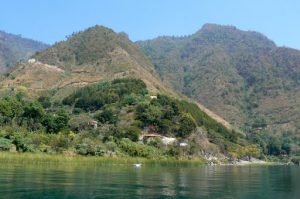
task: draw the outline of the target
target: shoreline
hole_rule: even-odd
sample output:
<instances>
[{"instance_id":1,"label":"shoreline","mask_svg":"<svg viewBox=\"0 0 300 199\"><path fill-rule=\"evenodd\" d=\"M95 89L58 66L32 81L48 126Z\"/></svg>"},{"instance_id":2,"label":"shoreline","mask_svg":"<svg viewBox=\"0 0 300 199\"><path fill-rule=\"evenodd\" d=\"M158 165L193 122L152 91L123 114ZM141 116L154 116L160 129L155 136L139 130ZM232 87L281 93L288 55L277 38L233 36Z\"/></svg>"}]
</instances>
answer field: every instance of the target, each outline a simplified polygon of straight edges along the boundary
<instances>
[{"instance_id":1,"label":"shoreline","mask_svg":"<svg viewBox=\"0 0 300 199\"><path fill-rule=\"evenodd\" d=\"M70 156L62 154L54 154L32 153L4 152L0 152L0 160L1 164L6 164L13 163L11 164L17 163L16 164L20 163L37 164L62 164L93 165L97 165L128 164L137 164L135 163L154 165L154 164L163 165L205 165L206 161L202 159L183 159L185 158L179 159L171 158L149 159L138 157L106 157L84 156Z\"/></svg>"},{"instance_id":2,"label":"shoreline","mask_svg":"<svg viewBox=\"0 0 300 199\"><path fill-rule=\"evenodd\" d=\"M256 165L260 166L277 165L289 165L282 162L272 162L264 161L257 159L253 159L250 161L240 160L235 162L227 163L209 164L208 160L198 158L192 159L187 159L183 158L179 159L173 158L169 158L149 159L138 157L106 157L84 156L70 156L63 154L54 154L32 153L6 152L0 152L0 160L1 164L25 164L38 165L42 164L57 165L95 165L131 165L139 163L139 164L152 165L166 165L185 166L189 165L212 166L249 166Z\"/></svg>"}]
</instances>

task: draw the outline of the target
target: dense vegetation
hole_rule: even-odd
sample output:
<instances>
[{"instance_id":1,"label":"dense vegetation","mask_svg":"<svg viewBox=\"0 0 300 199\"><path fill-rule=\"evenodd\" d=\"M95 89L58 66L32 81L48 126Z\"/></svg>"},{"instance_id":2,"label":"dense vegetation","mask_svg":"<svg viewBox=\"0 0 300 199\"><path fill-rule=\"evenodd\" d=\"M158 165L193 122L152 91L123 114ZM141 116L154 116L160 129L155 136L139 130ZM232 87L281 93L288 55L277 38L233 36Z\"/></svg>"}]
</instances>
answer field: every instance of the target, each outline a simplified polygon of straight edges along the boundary
<instances>
[{"instance_id":1,"label":"dense vegetation","mask_svg":"<svg viewBox=\"0 0 300 199\"><path fill-rule=\"evenodd\" d=\"M200 150L207 150L196 142L200 140L190 139L199 133L209 137L211 142L220 147L224 147L233 151L239 148L245 148L241 144L242 136L235 132L231 132L204 113L195 104L185 101L181 101L164 95L150 96L144 82L138 79L124 78L126 79L116 79L110 82L104 82L80 88L60 102L55 102L47 95L43 95L36 100L31 100L19 94L1 99L0 104L0 121L2 128L0 135L0 150L15 150L24 152L75 153L82 155L99 156L133 156L149 158L176 157L187 155L196 157ZM152 134L176 138L179 142L168 145L164 144L159 137L152 138L139 141L141 134ZM189 143L187 147L183 148L178 145L180 141ZM240 156L246 156L246 153Z\"/></svg>"},{"instance_id":2,"label":"dense vegetation","mask_svg":"<svg viewBox=\"0 0 300 199\"><path fill-rule=\"evenodd\" d=\"M299 101L294 99L299 99L300 77L300 54L298 50L277 47L274 43L260 33L248 31L243 31L231 26L223 26L212 24L205 24L202 29L192 35L184 37L162 37L152 40L137 43L149 57L163 80L172 84L173 88L189 96L203 104L211 110L219 114L232 124L241 128L254 141L259 139L263 149L273 141L279 146L275 151L268 149L263 150L273 154L300 153L299 141L300 117Z\"/></svg>"}]
</instances>

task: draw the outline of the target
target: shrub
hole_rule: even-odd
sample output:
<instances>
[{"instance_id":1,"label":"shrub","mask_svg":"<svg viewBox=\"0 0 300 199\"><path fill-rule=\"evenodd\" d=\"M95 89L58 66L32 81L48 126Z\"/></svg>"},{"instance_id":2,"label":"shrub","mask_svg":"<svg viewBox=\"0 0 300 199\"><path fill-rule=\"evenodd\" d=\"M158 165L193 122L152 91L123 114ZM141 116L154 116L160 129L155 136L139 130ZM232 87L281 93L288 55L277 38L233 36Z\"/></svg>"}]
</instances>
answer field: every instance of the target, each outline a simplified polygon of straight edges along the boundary
<instances>
[{"instance_id":1,"label":"shrub","mask_svg":"<svg viewBox=\"0 0 300 199\"><path fill-rule=\"evenodd\" d=\"M103 142L104 140L104 142L109 141L111 141L111 138L114 138L116 140L120 140L118 139L124 138L125 134L124 135L123 129L113 126L110 126L108 130L104 132Z\"/></svg>"},{"instance_id":2,"label":"shrub","mask_svg":"<svg viewBox=\"0 0 300 199\"><path fill-rule=\"evenodd\" d=\"M161 140L161 138L155 137L154 138L145 140L147 144L147 145L152 146L157 148L161 148L161 147L165 146Z\"/></svg>"},{"instance_id":3,"label":"shrub","mask_svg":"<svg viewBox=\"0 0 300 199\"><path fill-rule=\"evenodd\" d=\"M83 142L79 144L74 148L76 148L76 152L81 155L99 156L103 156L105 153L105 152L104 148L98 145L95 145L92 140L86 138L81 141Z\"/></svg>"},{"instance_id":4,"label":"shrub","mask_svg":"<svg viewBox=\"0 0 300 199\"><path fill-rule=\"evenodd\" d=\"M230 145L232 146L227 146L227 150L232 157L234 159L239 158L239 159L243 158L247 158L249 161L251 158L252 157L259 157L261 153L260 149L255 145L253 143L252 145L244 146L245 147L240 146L236 146Z\"/></svg>"},{"instance_id":5,"label":"shrub","mask_svg":"<svg viewBox=\"0 0 300 199\"><path fill-rule=\"evenodd\" d=\"M86 129L90 129L91 127L90 123L92 120L92 118L87 115L82 114L80 115L76 115L74 118L74 116L70 119L69 123L68 123L72 131L73 130L78 132Z\"/></svg>"},{"instance_id":6,"label":"shrub","mask_svg":"<svg viewBox=\"0 0 300 199\"><path fill-rule=\"evenodd\" d=\"M260 155L260 151L258 147L255 145L249 145L245 147L244 147L243 151L242 149L243 156L247 157L250 161L251 157L258 157Z\"/></svg>"},{"instance_id":7,"label":"shrub","mask_svg":"<svg viewBox=\"0 0 300 199\"><path fill-rule=\"evenodd\" d=\"M269 142L267 146L268 150L268 154L273 155L279 155L281 152L281 143L278 137L273 136L269 138Z\"/></svg>"},{"instance_id":8,"label":"shrub","mask_svg":"<svg viewBox=\"0 0 300 199\"><path fill-rule=\"evenodd\" d=\"M27 128L30 130L38 130L41 126L41 122L45 113L45 112L42 106L39 102L35 101L25 104L24 108L24 112L23 112L22 116L25 120L27 123Z\"/></svg>"},{"instance_id":9,"label":"shrub","mask_svg":"<svg viewBox=\"0 0 300 199\"><path fill-rule=\"evenodd\" d=\"M60 109L59 111L52 113L50 113L46 114L42 123L45 127L47 132L50 133L57 133L62 130L67 128L68 124L70 118L68 113L63 109Z\"/></svg>"},{"instance_id":10,"label":"shrub","mask_svg":"<svg viewBox=\"0 0 300 199\"><path fill-rule=\"evenodd\" d=\"M84 111L80 108L74 108L72 112L74 114L79 114L83 112Z\"/></svg>"},{"instance_id":11,"label":"shrub","mask_svg":"<svg viewBox=\"0 0 300 199\"><path fill-rule=\"evenodd\" d=\"M24 152L35 152L39 151L38 148L33 142L32 138L28 136L28 133L24 133L19 132L15 133L10 137L12 140L12 141L16 146L17 151Z\"/></svg>"},{"instance_id":12,"label":"shrub","mask_svg":"<svg viewBox=\"0 0 300 199\"><path fill-rule=\"evenodd\" d=\"M175 132L173 131L176 129L177 125L175 124L170 120L166 119L162 119L160 122L158 127L161 134L166 135L169 133Z\"/></svg>"},{"instance_id":13,"label":"shrub","mask_svg":"<svg viewBox=\"0 0 300 199\"><path fill-rule=\"evenodd\" d=\"M178 147L172 146L168 146L167 150L166 150L165 154L169 156L175 157L179 156L180 152Z\"/></svg>"},{"instance_id":14,"label":"shrub","mask_svg":"<svg viewBox=\"0 0 300 199\"><path fill-rule=\"evenodd\" d=\"M177 133L177 136L181 137L185 137L189 136L192 132L194 132L197 126L195 121L193 117L190 114L186 113L182 115L180 120L179 125L180 126Z\"/></svg>"},{"instance_id":15,"label":"shrub","mask_svg":"<svg viewBox=\"0 0 300 199\"><path fill-rule=\"evenodd\" d=\"M140 129L137 127L134 126L127 128L125 133L125 137L130 139L130 140L135 142L139 140L139 137L141 133Z\"/></svg>"},{"instance_id":16,"label":"shrub","mask_svg":"<svg viewBox=\"0 0 300 199\"><path fill-rule=\"evenodd\" d=\"M136 105L138 102L138 97L137 95L133 93L134 94L132 94L125 96L123 100L122 101L123 104L126 105Z\"/></svg>"},{"instance_id":17,"label":"shrub","mask_svg":"<svg viewBox=\"0 0 300 199\"><path fill-rule=\"evenodd\" d=\"M297 165L300 165L300 157L294 157L291 159L291 163L292 162Z\"/></svg>"},{"instance_id":18,"label":"shrub","mask_svg":"<svg viewBox=\"0 0 300 199\"><path fill-rule=\"evenodd\" d=\"M113 141L109 141L105 143L106 147L107 150L112 151L114 152L118 150L118 145Z\"/></svg>"},{"instance_id":19,"label":"shrub","mask_svg":"<svg viewBox=\"0 0 300 199\"><path fill-rule=\"evenodd\" d=\"M3 151L7 151L11 149L13 147L12 140L11 140L4 138L0 138L0 150Z\"/></svg>"},{"instance_id":20,"label":"shrub","mask_svg":"<svg viewBox=\"0 0 300 199\"><path fill-rule=\"evenodd\" d=\"M130 156L137 157L154 158L158 158L162 156L162 154L160 150L154 147L139 143L132 142L132 141L126 138L124 138L119 142L119 146L121 149L123 151Z\"/></svg>"},{"instance_id":21,"label":"shrub","mask_svg":"<svg viewBox=\"0 0 300 199\"><path fill-rule=\"evenodd\" d=\"M40 96L38 99L38 100L44 108L50 108L52 104L51 103L51 98L48 96Z\"/></svg>"},{"instance_id":22,"label":"shrub","mask_svg":"<svg viewBox=\"0 0 300 199\"><path fill-rule=\"evenodd\" d=\"M105 109L104 111L96 115L95 114L95 119L96 119L103 124L105 123L110 124L116 124L118 120L117 114L116 114L110 109Z\"/></svg>"},{"instance_id":23,"label":"shrub","mask_svg":"<svg viewBox=\"0 0 300 199\"><path fill-rule=\"evenodd\" d=\"M68 134L62 133L61 132L57 134L49 134L49 145L56 151L60 152L64 150L64 149L68 149L71 145L72 138L67 135Z\"/></svg>"}]
</instances>

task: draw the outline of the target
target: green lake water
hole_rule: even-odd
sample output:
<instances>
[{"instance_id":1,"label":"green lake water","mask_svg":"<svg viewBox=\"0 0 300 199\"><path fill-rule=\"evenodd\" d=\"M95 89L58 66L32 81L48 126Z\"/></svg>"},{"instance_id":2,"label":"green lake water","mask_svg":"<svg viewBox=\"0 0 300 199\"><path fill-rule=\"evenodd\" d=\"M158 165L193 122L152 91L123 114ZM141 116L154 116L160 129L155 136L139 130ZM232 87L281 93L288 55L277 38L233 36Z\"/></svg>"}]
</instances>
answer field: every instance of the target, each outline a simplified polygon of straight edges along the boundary
<instances>
[{"instance_id":1,"label":"green lake water","mask_svg":"<svg viewBox=\"0 0 300 199\"><path fill-rule=\"evenodd\" d=\"M85 166L74 166L20 165L0 164L0 199L15 199L19 198L38 199L78 199L101 198L126 198L130 199L135 198L242 198L257 199L262 198L279 199L300 198L300 167L296 166L158 166L144 165L140 168L135 168L131 165Z\"/></svg>"}]
</instances>

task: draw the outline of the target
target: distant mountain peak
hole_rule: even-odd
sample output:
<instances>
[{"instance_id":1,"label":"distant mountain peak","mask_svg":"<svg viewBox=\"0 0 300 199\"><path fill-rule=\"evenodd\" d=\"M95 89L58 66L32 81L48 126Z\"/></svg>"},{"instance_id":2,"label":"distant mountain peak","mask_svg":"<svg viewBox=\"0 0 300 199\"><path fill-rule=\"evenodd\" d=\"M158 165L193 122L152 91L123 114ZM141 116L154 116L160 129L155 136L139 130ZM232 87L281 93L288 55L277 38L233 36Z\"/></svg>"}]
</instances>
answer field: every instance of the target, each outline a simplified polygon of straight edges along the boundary
<instances>
[{"instance_id":1,"label":"distant mountain peak","mask_svg":"<svg viewBox=\"0 0 300 199\"><path fill-rule=\"evenodd\" d=\"M266 36L261 33L254 31L247 31L241 30L234 26L228 25L222 25L207 23L209 24L204 24L200 30L190 36L191 37L197 40L199 40L203 41L207 43L219 45L221 43L226 46L232 47L236 45L240 45L242 43L247 46L251 46L255 49L259 49L270 50L274 49L276 46L276 44Z\"/></svg>"},{"instance_id":2,"label":"distant mountain peak","mask_svg":"<svg viewBox=\"0 0 300 199\"><path fill-rule=\"evenodd\" d=\"M201 29L202 30L209 30L224 29L232 30L236 30L238 29L234 26L230 25L223 25L211 23L207 23L203 25Z\"/></svg>"},{"instance_id":3,"label":"distant mountain peak","mask_svg":"<svg viewBox=\"0 0 300 199\"><path fill-rule=\"evenodd\" d=\"M57 65L63 67L70 67L75 65L90 64L98 62L100 64L101 60L105 59L110 57L109 53L111 53L117 49L122 49L125 51L135 51L133 44L124 33L116 33L111 29L100 25L96 25L85 30L84 31L76 32L69 36L67 40L57 43L46 50L34 56L41 62L53 65Z\"/></svg>"},{"instance_id":4,"label":"distant mountain peak","mask_svg":"<svg viewBox=\"0 0 300 199\"><path fill-rule=\"evenodd\" d=\"M31 39L24 38L20 35L16 35L2 31L0 31L0 73L7 72L11 66L12 66L17 62L24 59L27 59L36 52L44 49L48 47L48 45Z\"/></svg>"},{"instance_id":5,"label":"distant mountain peak","mask_svg":"<svg viewBox=\"0 0 300 199\"><path fill-rule=\"evenodd\" d=\"M193 35L196 35L200 33L206 33L217 32L215 31L226 33L226 32L230 34L242 34L246 34L254 36L262 37L265 39L270 40L263 34L259 32L248 30L242 30L236 27L237 26L229 25L222 25L210 23L207 23L203 25L200 30L199 30ZM233 35L235 36L237 35Z\"/></svg>"}]
</instances>

